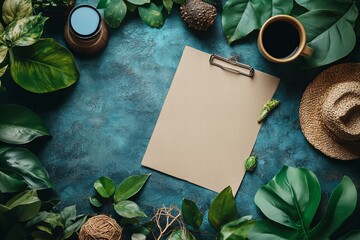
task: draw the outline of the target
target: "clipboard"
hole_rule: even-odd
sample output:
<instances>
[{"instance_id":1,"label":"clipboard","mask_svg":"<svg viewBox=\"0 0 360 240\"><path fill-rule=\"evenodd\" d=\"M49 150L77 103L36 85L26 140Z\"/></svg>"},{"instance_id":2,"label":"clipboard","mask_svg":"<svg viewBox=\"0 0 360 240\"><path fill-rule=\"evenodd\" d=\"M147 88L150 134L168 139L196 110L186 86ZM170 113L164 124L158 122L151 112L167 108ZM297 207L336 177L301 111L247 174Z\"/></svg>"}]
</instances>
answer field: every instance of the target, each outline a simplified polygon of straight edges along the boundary
<instances>
[{"instance_id":1,"label":"clipboard","mask_svg":"<svg viewBox=\"0 0 360 240\"><path fill-rule=\"evenodd\" d=\"M230 185L235 195L245 174L244 161L251 153L261 126L257 121L258 116L265 102L271 99L277 88L280 79L268 74L255 70L251 67L237 66L237 62L231 59L223 60L216 55L212 55L186 46L184 50L179 64L142 161L142 165L217 192ZM238 72L232 71L226 68L234 69ZM240 67L238 71L235 67Z\"/></svg>"}]
</instances>

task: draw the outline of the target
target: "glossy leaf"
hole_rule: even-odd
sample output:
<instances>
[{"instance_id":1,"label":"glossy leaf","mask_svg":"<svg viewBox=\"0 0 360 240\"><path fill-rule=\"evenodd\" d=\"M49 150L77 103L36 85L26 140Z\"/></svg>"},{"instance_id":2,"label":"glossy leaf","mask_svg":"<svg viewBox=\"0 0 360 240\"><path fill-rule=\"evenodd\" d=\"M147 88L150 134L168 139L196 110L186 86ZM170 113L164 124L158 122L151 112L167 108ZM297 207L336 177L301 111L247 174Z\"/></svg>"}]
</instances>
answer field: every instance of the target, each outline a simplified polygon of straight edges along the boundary
<instances>
[{"instance_id":1,"label":"glossy leaf","mask_svg":"<svg viewBox=\"0 0 360 240\"><path fill-rule=\"evenodd\" d=\"M7 55L8 51L9 50L7 46L3 45L1 45L0 48L0 63L3 63ZM0 75L1 76L3 75L5 71Z\"/></svg>"},{"instance_id":2,"label":"glossy leaf","mask_svg":"<svg viewBox=\"0 0 360 240\"><path fill-rule=\"evenodd\" d=\"M79 73L75 63L75 61L71 53L65 48L56 43L53 39L41 39L31 46L23 47L15 47L10 50L10 71L13 78L16 83L23 88L31 92L38 93L46 93L51 92L68 87L75 83L79 77Z\"/></svg>"},{"instance_id":3,"label":"glossy leaf","mask_svg":"<svg viewBox=\"0 0 360 240\"><path fill-rule=\"evenodd\" d=\"M246 240L249 233L252 229L256 221L252 220L251 221L252 216L245 216L236 220L224 225L221 229L220 234L220 240Z\"/></svg>"},{"instance_id":4,"label":"glossy leaf","mask_svg":"<svg viewBox=\"0 0 360 240\"><path fill-rule=\"evenodd\" d=\"M339 11L343 13L345 13L350 6L354 3L354 0L331 0L327 1L319 0L295 0L296 3L305 8L308 10L330 10Z\"/></svg>"},{"instance_id":5,"label":"glossy leaf","mask_svg":"<svg viewBox=\"0 0 360 240\"><path fill-rule=\"evenodd\" d=\"M109 26L109 27L114 28L118 28L126 15L127 9L127 7L124 1L122 0L112 0L104 11L104 16L105 20Z\"/></svg>"},{"instance_id":6,"label":"glossy leaf","mask_svg":"<svg viewBox=\"0 0 360 240\"><path fill-rule=\"evenodd\" d=\"M5 0L2 7L2 16L5 23L8 24L14 21L14 20L23 18L29 16L31 16L33 12L31 0Z\"/></svg>"},{"instance_id":7,"label":"glossy leaf","mask_svg":"<svg viewBox=\"0 0 360 240\"><path fill-rule=\"evenodd\" d=\"M123 217L128 218L146 217L146 215L140 208L136 203L128 200L124 200L117 203L114 207L115 210L117 214Z\"/></svg>"},{"instance_id":8,"label":"glossy leaf","mask_svg":"<svg viewBox=\"0 0 360 240\"><path fill-rule=\"evenodd\" d=\"M43 32L45 22L48 18L38 15L36 16L31 16L17 20L12 22L8 25L3 33L3 38L12 45L19 46L28 46L33 44L39 40Z\"/></svg>"},{"instance_id":9,"label":"glossy leaf","mask_svg":"<svg viewBox=\"0 0 360 240\"><path fill-rule=\"evenodd\" d=\"M148 179L151 174L143 174L141 175L131 176L122 181L117 188L115 192L114 198L115 202L117 202L128 199L133 196L140 191Z\"/></svg>"},{"instance_id":10,"label":"glossy leaf","mask_svg":"<svg viewBox=\"0 0 360 240\"><path fill-rule=\"evenodd\" d=\"M235 201L234 196L233 196L231 187L229 186L219 193L212 202L210 206L208 216L208 220L212 227L213 227L217 230L220 230L221 226L230 222L237 219L239 216L237 210Z\"/></svg>"},{"instance_id":11,"label":"glossy leaf","mask_svg":"<svg viewBox=\"0 0 360 240\"><path fill-rule=\"evenodd\" d=\"M153 3L151 3L144 6L139 6L138 8L138 12L143 22L147 25L154 28L161 28L164 24L164 18L162 14L162 4L160 7Z\"/></svg>"},{"instance_id":12,"label":"glossy leaf","mask_svg":"<svg viewBox=\"0 0 360 240\"><path fill-rule=\"evenodd\" d=\"M103 176L99 178L94 182L94 187L96 190L102 197L107 198L108 198L114 194L115 190L115 185L113 181L110 178Z\"/></svg>"},{"instance_id":13,"label":"glossy leaf","mask_svg":"<svg viewBox=\"0 0 360 240\"><path fill-rule=\"evenodd\" d=\"M73 222L68 226L65 228L62 234L60 239L67 239L74 235L77 231L79 231L82 225L86 222L87 218L87 216L82 216L82 217L78 219L79 220Z\"/></svg>"},{"instance_id":14,"label":"glossy leaf","mask_svg":"<svg viewBox=\"0 0 360 240\"><path fill-rule=\"evenodd\" d=\"M165 239L167 240L195 240L195 237L188 231L186 231L181 229L177 229L173 231L172 231L170 235Z\"/></svg>"},{"instance_id":15,"label":"glossy leaf","mask_svg":"<svg viewBox=\"0 0 360 240\"><path fill-rule=\"evenodd\" d=\"M276 176L267 184L259 188L255 196L255 203L268 218L274 221L289 227L301 230L309 229L311 222L320 202L321 194L319 182L313 172L307 169L299 168L295 168L284 166Z\"/></svg>"},{"instance_id":16,"label":"glossy leaf","mask_svg":"<svg viewBox=\"0 0 360 240\"><path fill-rule=\"evenodd\" d=\"M48 131L45 127L40 117L35 113L31 110L25 107L16 105L0 105L0 116L2 116L0 120L0 141L12 144L23 144L28 143L38 137L50 135Z\"/></svg>"},{"instance_id":17,"label":"glossy leaf","mask_svg":"<svg viewBox=\"0 0 360 240\"><path fill-rule=\"evenodd\" d=\"M19 194L15 196L6 203L6 206L10 209L11 213L12 216L18 221L22 222L27 221L31 219L36 216L36 215L39 211L41 206L41 200L39 199L35 190L30 190L32 191L27 191L20 193Z\"/></svg>"},{"instance_id":18,"label":"glossy leaf","mask_svg":"<svg viewBox=\"0 0 360 240\"><path fill-rule=\"evenodd\" d=\"M329 238L332 233L340 227L343 223L354 211L356 207L357 201L357 192L356 188L354 184L349 177L345 176L341 182L336 188L330 197L328 205L323 217L319 223L315 228L311 230L310 234L311 238L316 239L322 239Z\"/></svg>"},{"instance_id":19,"label":"glossy leaf","mask_svg":"<svg viewBox=\"0 0 360 240\"><path fill-rule=\"evenodd\" d=\"M99 9L102 9L107 8L109 4L112 0L100 0L98 3L97 7L95 8Z\"/></svg>"},{"instance_id":20,"label":"glossy leaf","mask_svg":"<svg viewBox=\"0 0 360 240\"><path fill-rule=\"evenodd\" d=\"M174 2L171 0L162 0L164 6L167 11L167 12L169 15L173 7Z\"/></svg>"},{"instance_id":21,"label":"glossy leaf","mask_svg":"<svg viewBox=\"0 0 360 240\"><path fill-rule=\"evenodd\" d=\"M257 220L254 227L253 227L251 232L249 233L248 238L250 240L260 240L264 239L269 240L294 240L305 239L301 232L300 232L295 229L288 227L285 226L269 220Z\"/></svg>"},{"instance_id":22,"label":"glossy leaf","mask_svg":"<svg viewBox=\"0 0 360 240\"><path fill-rule=\"evenodd\" d=\"M32 189L41 189L52 188L54 187L50 179L48 174L45 169L40 162L29 150L21 148L8 148L0 147L0 192L14 192L24 190L27 186Z\"/></svg>"},{"instance_id":23,"label":"glossy leaf","mask_svg":"<svg viewBox=\"0 0 360 240\"><path fill-rule=\"evenodd\" d=\"M102 207L103 205L103 204L97 197L93 196L94 197L90 197L89 200L90 204L95 207Z\"/></svg>"},{"instance_id":24,"label":"glossy leaf","mask_svg":"<svg viewBox=\"0 0 360 240\"><path fill-rule=\"evenodd\" d=\"M298 17L298 20L303 24L308 36L308 45L314 49L312 56L305 59L308 67L316 67L331 63L345 56L351 52L354 47L356 42L356 38L354 30L355 23L358 15L358 10L355 1L344 15L343 15L336 11L324 10L318 10L310 11Z\"/></svg>"},{"instance_id":25,"label":"glossy leaf","mask_svg":"<svg viewBox=\"0 0 360 240\"><path fill-rule=\"evenodd\" d=\"M126 0L129 2L133 4L138 6L146 4L146 3L150 3L150 0Z\"/></svg>"},{"instance_id":26,"label":"glossy leaf","mask_svg":"<svg viewBox=\"0 0 360 240\"><path fill-rule=\"evenodd\" d=\"M198 229L201 225L203 220L203 216L196 204L196 203L192 201L187 199L183 199L182 204L182 211L181 209L182 216L185 222L189 225L196 229Z\"/></svg>"},{"instance_id":27,"label":"glossy leaf","mask_svg":"<svg viewBox=\"0 0 360 240\"><path fill-rule=\"evenodd\" d=\"M222 18L222 24L223 30L227 39L229 43L242 38L246 36L254 30L259 29L266 20L272 16L280 14L290 14L293 4L293 0L271 0L267 1L249 0L228 0L225 4L223 9Z\"/></svg>"}]
</instances>

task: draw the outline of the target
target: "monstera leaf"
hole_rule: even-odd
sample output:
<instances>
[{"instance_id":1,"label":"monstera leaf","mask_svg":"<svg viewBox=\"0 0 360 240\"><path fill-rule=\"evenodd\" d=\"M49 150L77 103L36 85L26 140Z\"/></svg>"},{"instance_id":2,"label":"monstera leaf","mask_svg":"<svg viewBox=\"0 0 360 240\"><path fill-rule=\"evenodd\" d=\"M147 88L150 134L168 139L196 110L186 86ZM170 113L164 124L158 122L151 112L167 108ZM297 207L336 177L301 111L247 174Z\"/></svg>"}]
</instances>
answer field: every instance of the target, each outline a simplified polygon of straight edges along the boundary
<instances>
[{"instance_id":1,"label":"monstera leaf","mask_svg":"<svg viewBox=\"0 0 360 240\"><path fill-rule=\"evenodd\" d=\"M47 172L40 162L29 150L21 148L14 148L0 147L0 192L2 193L15 192L25 190L26 188L35 189L41 189L52 188L54 187L51 181Z\"/></svg>"},{"instance_id":2,"label":"monstera leaf","mask_svg":"<svg viewBox=\"0 0 360 240\"><path fill-rule=\"evenodd\" d=\"M266 20L272 16L280 14L289 14L292 8L293 4L293 0L271 0L267 1L249 0L228 0L224 6L222 16L222 24L224 32L229 43L242 38L246 36L254 30L259 29Z\"/></svg>"},{"instance_id":3,"label":"monstera leaf","mask_svg":"<svg viewBox=\"0 0 360 240\"><path fill-rule=\"evenodd\" d=\"M255 196L255 203L269 220L257 221L248 239L307 239L311 240L322 239L328 239L333 232L338 229L345 220L352 214L355 209L357 200L357 191L353 183L346 175L334 191L331 196L326 210L323 217L315 227L311 228L314 215L319 205L320 201L321 192L319 183L314 173L307 169L295 168L284 166L280 172L267 184L261 187L257 192Z\"/></svg>"},{"instance_id":4,"label":"monstera leaf","mask_svg":"<svg viewBox=\"0 0 360 240\"><path fill-rule=\"evenodd\" d=\"M10 50L10 69L11 75L16 83L23 88L31 92L38 93L46 93L51 92L68 87L75 83L79 77L79 73L71 53L65 48L56 43L54 39L41 39L34 44L26 47L15 47Z\"/></svg>"},{"instance_id":5,"label":"monstera leaf","mask_svg":"<svg viewBox=\"0 0 360 240\"><path fill-rule=\"evenodd\" d=\"M49 134L48 130L44 126L39 116L29 109L25 107L14 105L0 105L0 116L3 116L0 120L0 141L12 144L23 144L28 143L38 137L44 136L48 136Z\"/></svg>"}]
</instances>

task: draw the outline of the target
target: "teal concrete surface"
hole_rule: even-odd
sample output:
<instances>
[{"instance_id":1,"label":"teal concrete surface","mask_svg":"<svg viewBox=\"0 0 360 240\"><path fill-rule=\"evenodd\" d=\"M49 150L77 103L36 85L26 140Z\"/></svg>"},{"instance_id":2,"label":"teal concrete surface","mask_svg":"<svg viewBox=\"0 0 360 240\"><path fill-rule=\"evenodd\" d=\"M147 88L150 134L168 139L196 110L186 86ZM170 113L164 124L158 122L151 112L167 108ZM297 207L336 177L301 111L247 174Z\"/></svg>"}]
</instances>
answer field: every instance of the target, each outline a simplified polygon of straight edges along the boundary
<instances>
[{"instance_id":1,"label":"teal concrete surface","mask_svg":"<svg viewBox=\"0 0 360 240\"><path fill-rule=\"evenodd\" d=\"M350 177L360 192L360 161L343 162L328 158L313 148L305 139L300 128L298 111L302 94L308 84L317 74L328 66L311 70L301 70L294 64L279 65L268 62L258 52L256 41L256 32L235 44L229 46L221 28L221 14L217 18L215 24L208 32L200 33L191 30L182 22L177 5L161 30L153 29L146 26L137 16L127 17L119 28L112 30L107 48L96 56L86 57L74 54L81 75L79 81L71 88L51 94L41 95L30 94L20 89L10 81L4 81L8 88L7 94L1 97L1 102L15 103L30 107L42 117L53 138L38 140L30 146L42 162L48 171L61 201L61 206L76 204L79 212L89 214L104 212L116 216L115 212L108 208L98 210L91 207L87 198L94 194L93 183L99 176L108 176L118 183L128 176L143 173L152 173L145 187L134 199L150 217L156 208L175 204L179 206L184 197L195 201L205 214L216 193L189 183L141 166L141 161L157 120L185 45L210 53L226 56L236 55L240 61L253 66L257 69L282 78L274 98L281 100L281 106L264 122L253 150L259 161L256 170L252 173L247 173L236 196L236 201L240 215L251 215L256 219L263 218L253 199L258 188L269 181L284 165L309 168L318 176L323 192L322 207L325 207L332 191L345 175ZM66 46L63 36L63 21L48 21L44 36L53 37L61 44ZM356 211L338 234L360 227L359 206ZM354 51L340 62L360 61L359 42ZM97 1L80 1L76 4L87 3L96 6ZM214 239L214 235L203 235L198 239ZM211 231L209 224L205 221L204 231Z\"/></svg>"}]
</instances>

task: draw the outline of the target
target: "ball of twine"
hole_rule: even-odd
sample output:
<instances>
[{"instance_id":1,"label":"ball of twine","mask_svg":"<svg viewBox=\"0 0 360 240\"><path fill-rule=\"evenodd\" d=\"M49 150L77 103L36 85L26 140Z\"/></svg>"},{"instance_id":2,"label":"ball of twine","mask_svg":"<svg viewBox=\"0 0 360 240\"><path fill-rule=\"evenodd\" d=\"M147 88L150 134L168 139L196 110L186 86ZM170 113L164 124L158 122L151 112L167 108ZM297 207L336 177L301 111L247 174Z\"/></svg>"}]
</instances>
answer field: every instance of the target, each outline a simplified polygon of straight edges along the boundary
<instances>
[{"instance_id":1,"label":"ball of twine","mask_svg":"<svg viewBox=\"0 0 360 240\"><path fill-rule=\"evenodd\" d=\"M79 235L79 240L120 240L122 235L122 229L120 225L118 225L116 221L112 218L108 216L104 215L98 215L88 219L86 223L81 227Z\"/></svg>"}]
</instances>

